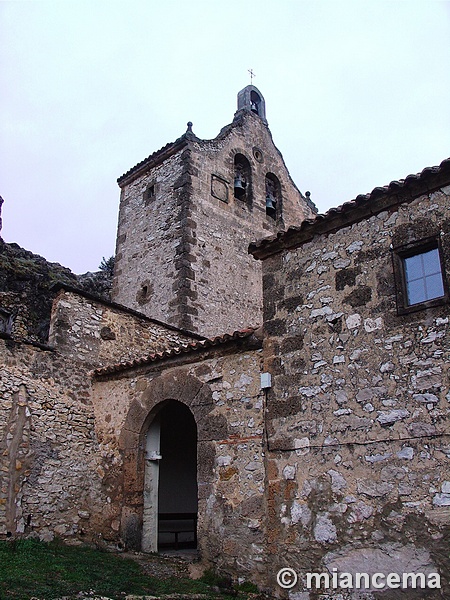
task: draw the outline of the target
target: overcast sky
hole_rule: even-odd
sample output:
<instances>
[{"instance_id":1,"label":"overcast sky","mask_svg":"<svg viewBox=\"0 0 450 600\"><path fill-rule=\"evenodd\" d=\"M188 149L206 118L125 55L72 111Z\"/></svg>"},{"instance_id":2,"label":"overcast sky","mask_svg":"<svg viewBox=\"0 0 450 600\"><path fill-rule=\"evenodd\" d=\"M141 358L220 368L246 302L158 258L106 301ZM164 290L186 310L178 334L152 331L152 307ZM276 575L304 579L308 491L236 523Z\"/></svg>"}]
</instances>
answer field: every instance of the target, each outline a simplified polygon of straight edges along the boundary
<instances>
[{"instance_id":1,"label":"overcast sky","mask_svg":"<svg viewBox=\"0 0 450 600\"><path fill-rule=\"evenodd\" d=\"M233 119L238 91L250 83L248 68L257 73L254 82L265 98L269 128L300 191L309 191L320 212L441 161L450 156L450 2L435 0L125 0L44 0L14 1L0 1L0 195L4 198L2 237L79 273L96 270L102 258L114 254L119 192L116 179L150 154L185 133L187 120L193 121L196 136L210 140Z\"/></svg>"}]
</instances>

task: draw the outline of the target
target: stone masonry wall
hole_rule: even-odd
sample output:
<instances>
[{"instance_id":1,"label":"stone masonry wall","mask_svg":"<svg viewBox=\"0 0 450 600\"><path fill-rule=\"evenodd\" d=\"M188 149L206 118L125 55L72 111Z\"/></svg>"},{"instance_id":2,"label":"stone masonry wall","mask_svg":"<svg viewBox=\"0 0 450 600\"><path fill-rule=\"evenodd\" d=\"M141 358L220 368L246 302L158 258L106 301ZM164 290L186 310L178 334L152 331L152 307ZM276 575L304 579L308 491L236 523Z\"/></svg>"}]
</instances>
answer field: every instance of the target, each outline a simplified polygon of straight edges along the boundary
<instances>
[{"instance_id":1,"label":"stone masonry wall","mask_svg":"<svg viewBox=\"0 0 450 600\"><path fill-rule=\"evenodd\" d=\"M75 537L98 541L103 540L104 522L108 523L110 534L111 526L108 520L110 501L106 490L102 485L102 453L94 432L94 414L92 408L89 379L81 367L75 368L73 363L51 351L44 351L28 344L0 339L0 360L2 365L0 384L0 536L11 536L37 534L41 539L48 540L54 537Z\"/></svg>"},{"instance_id":2,"label":"stone masonry wall","mask_svg":"<svg viewBox=\"0 0 450 600\"><path fill-rule=\"evenodd\" d=\"M175 329L161 325L142 316L125 311L101 301L97 301L91 297L63 289L55 300L53 307L50 330L49 343L55 346L58 351L77 361L81 361L91 366L97 366L131 360L184 343L191 341L193 338Z\"/></svg>"},{"instance_id":3,"label":"stone masonry wall","mask_svg":"<svg viewBox=\"0 0 450 600\"><path fill-rule=\"evenodd\" d=\"M34 532L42 539L73 536L98 541L102 539L116 543L120 536L120 523L111 512L112 499L117 493L109 484L111 469L115 467L115 457L104 451L96 436L91 394L91 377L89 369L123 360L130 360L193 340L190 336L86 295L63 288L54 302L49 343L55 346L55 350L46 350L31 343L9 339L0 339L0 363L2 367L0 378L0 535L27 535Z\"/></svg>"},{"instance_id":4,"label":"stone masonry wall","mask_svg":"<svg viewBox=\"0 0 450 600\"><path fill-rule=\"evenodd\" d=\"M96 430L100 445L109 458L105 468L105 476L117 492L112 506L117 518L122 520L122 536L128 544L139 548L142 525L143 503L143 480L145 435L150 423L149 416L166 399L177 400L188 405L196 420L198 431L198 538L201 557L204 562L229 574L258 582L264 575L264 542L265 530L263 508L264 486L263 429L263 395L260 389L261 350L239 350L235 353L222 355L219 350L206 356L199 356L194 362L188 357L127 371L116 375L97 378L94 384L94 399Z\"/></svg>"},{"instance_id":5,"label":"stone masonry wall","mask_svg":"<svg viewBox=\"0 0 450 600\"><path fill-rule=\"evenodd\" d=\"M326 235L316 236L312 241L265 259L264 263L265 332L265 369L273 374L273 386L268 397L268 422L269 448L267 469L268 555L273 566L272 588L287 596L273 581L279 567L291 566L300 574L300 582L290 593L290 597L305 600L318 597L305 589L304 573L336 569L340 572L437 572L441 574L443 590L411 590L399 596L399 590L384 591L382 598L440 598L450 596L448 543L450 528L450 440L449 433L450 371L449 304L400 316L396 312L396 295L390 247L440 234L446 267L450 273L450 186Z\"/></svg>"},{"instance_id":6,"label":"stone masonry wall","mask_svg":"<svg viewBox=\"0 0 450 600\"><path fill-rule=\"evenodd\" d=\"M314 214L292 181L281 155L273 143L269 129L260 118L248 111L244 112L214 140L192 142L192 178L191 237L193 241L190 248L191 264L191 299L193 330L209 335L240 329L246 326L262 324L262 296L261 265L248 254L248 244L253 239L272 235L290 225L300 223ZM237 152L243 155L250 161L252 201L249 203L234 197L234 158ZM281 185L283 221L275 220L266 215L266 198L265 179L267 172L276 175Z\"/></svg>"},{"instance_id":7,"label":"stone masonry wall","mask_svg":"<svg viewBox=\"0 0 450 600\"><path fill-rule=\"evenodd\" d=\"M180 211L177 202L178 195L177 182L183 173L182 150L176 153L127 185L123 187L121 194L116 248L115 269L112 297L114 301L165 322L169 322L170 311L168 305L175 293L172 288L177 277L176 260L177 238L180 234ZM146 191L150 185L154 185L154 196L149 198Z\"/></svg>"},{"instance_id":8,"label":"stone masonry wall","mask_svg":"<svg viewBox=\"0 0 450 600\"><path fill-rule=\"evenodd\" d=\"M250 258L246 249L252 239L272 234L313 215L312 204L302 196L291 179L281 155L274 145L267 125L250 111L243 111L213 140L200 140L190 131L172 144L162 149L119 179L122 189L119 218L113 300L157 319L206 336L212 336L260 323L262 302L261 265ZM246 156L251 170L251 203L234 199L234 160L236 153ZM276 175L281 187L282 218L273 219L265 214L265 179L267 172ZM152 197L147 195L152 185Z\"/></svg>"}]
</instances>

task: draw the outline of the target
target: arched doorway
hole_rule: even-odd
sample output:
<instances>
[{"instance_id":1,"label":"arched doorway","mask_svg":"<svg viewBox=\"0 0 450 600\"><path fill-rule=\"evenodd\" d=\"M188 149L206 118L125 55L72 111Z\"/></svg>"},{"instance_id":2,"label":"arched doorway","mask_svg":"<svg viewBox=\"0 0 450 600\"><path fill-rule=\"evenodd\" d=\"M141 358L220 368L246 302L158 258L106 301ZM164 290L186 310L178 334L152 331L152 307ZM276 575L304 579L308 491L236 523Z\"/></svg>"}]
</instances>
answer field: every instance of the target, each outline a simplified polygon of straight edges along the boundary
<instances>
[{"instance_id":1,"label":"arched doorway","mask_svg":"<svg viewBox=\"0 0 450 600\"><path fill-rule=\"evenodd\" d=\"M192 413L188 407L179 401L169 400L157 406L155 415L149 426L146 437L142 550L149 552L155 552L164 548L174 548L197 547L197 510L198 504L197 481L197 426Z\"/></svg>"}]
</instances>

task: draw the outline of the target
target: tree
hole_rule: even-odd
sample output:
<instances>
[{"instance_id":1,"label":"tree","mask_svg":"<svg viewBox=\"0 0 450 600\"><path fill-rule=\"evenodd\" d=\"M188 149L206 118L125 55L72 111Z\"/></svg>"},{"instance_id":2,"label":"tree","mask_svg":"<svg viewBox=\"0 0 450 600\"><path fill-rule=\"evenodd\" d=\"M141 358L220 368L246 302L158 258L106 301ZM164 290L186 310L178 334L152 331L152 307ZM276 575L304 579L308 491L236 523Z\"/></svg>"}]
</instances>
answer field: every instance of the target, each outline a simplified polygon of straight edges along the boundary
<instances>
[{"instance_id":1,"label":"tree","mask_svg":"<svg viewBox=\"0 0 450 600\"><path fill-rule=\"evenodd\" d=\"M105 257L103 257L101 262L99 266L99 270L105 273L112 278L114 269L115 258L116 257L112 256L108 259L105 259Z\"/></svg>"}]
</instances>

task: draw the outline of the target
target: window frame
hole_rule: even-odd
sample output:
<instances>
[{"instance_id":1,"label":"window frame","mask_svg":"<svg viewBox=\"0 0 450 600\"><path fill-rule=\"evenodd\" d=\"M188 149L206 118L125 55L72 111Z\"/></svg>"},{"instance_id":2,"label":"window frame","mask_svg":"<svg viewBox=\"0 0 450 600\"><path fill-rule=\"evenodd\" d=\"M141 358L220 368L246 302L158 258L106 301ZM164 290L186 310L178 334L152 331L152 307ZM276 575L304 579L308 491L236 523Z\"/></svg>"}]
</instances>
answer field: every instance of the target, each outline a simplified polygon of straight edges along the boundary
<instances>
[{"instance_id":1,"label":"window frame","mask_svg":"<svg viewBox=\"0 0 450 600\"><path fill-rule=\"evenodd\" d=\"M13 323L13 314L7 311L0 307L0 336L10 338L12 333Z\"/></svg>"},{"instance_id":2,"label":"window frame","mask_svg":"<svg viewBox=\"0 0 450 600\"><path fill-rule=\"evenodd\" d=\"M144 191L143 196L145 206L147 206L151 203L152 203L156 200L157 192L157 184L155 180L154 180L147 184L147 185Z\"/></svg>"},{"instance_id":3,"label":"window frame","mask_svg":"<svg viewBox=\"0 0 450 600\"><path fill-rule=\"evenodd\" d=\"M392 253L395 284L396 288L397 314L400 315L407 314L445 304L449 302L449 293L441 242L439 235L412 242L406 244L392 249ZM413 304L408 304L408 293L404 259L426 253L437 248L440 263L444 294L438 297Z\"/></svg>"}]
</instances>

